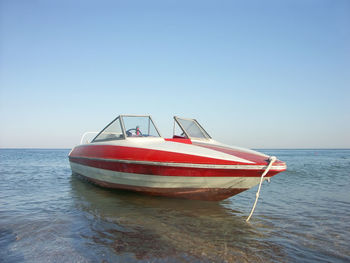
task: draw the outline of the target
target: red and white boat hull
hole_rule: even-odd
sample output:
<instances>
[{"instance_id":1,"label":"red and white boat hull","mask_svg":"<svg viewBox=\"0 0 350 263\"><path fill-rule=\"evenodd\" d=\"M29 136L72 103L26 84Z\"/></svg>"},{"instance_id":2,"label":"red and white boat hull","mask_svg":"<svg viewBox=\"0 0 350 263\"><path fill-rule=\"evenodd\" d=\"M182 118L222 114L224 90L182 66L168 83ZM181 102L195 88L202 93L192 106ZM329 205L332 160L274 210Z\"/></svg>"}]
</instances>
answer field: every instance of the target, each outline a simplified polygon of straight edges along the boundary
<instances>
[{"instance_id":1,"label":"red and white boat hull","mask_svg":"<svg viewBox=\"0 0 350 263\"><path fill-rule=\"evenodd\" d=\"M136 139L128 141L117 141L112 144L101 143L81 145L74 148L69 156L72 171L97 184L104 187L130 190L153 195L185 198L203 200L222 200L246 190L258 184L261 176L268 164L268 156L257 152L238 148L234 148L223 145L212 140L208 143L199 142L181 139L182 140L157 138L140 141ZM270 177L286 169L285 163L276 160L266 177Z\"/></svg>"}]
</instances>

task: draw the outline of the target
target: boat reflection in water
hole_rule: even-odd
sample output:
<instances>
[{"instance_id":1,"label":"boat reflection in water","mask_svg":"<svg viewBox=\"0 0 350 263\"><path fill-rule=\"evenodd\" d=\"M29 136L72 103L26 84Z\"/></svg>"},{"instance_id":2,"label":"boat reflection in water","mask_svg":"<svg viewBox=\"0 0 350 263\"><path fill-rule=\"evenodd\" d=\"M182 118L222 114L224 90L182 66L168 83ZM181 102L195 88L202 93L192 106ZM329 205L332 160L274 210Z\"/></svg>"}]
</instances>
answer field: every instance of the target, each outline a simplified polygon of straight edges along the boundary
<instances>
[{"instance_id":1,"label":"boat reflection in water","mask_svg":"<svg viewBox=\"0 0 350 263\"><path fill-rule=\"evenodd\" d=\"M244 221L245 215L229 208L224 204L230 200L219 203L214 202L154 197L141 195L137 193L118 190L110 190L98 187L80 180L74 174L71 181L73 198L76 208L83 217L79 220L81 225L80 230L84 229L81 235L89 243L93 244L95 249L106 247L113 250L115 257L109 260L132 261L136 259L140 260L185 261L212 261L221 262L226 261L230 262L237 261L260 261L259 256L256 252L281 254L277 246L267 241L261 242L262 232Z\"/></svg>"}]
</instances>

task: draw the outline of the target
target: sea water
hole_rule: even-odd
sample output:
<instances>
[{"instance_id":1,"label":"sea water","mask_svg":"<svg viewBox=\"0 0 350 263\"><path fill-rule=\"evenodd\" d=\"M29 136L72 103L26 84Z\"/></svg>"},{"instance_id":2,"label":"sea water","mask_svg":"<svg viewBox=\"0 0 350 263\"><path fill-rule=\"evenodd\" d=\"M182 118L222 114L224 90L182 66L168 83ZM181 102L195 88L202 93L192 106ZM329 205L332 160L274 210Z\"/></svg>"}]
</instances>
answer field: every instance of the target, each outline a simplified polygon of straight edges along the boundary
<instances>
[{"instance_id":1,"label":"sea water","mask_svg":"<svg viewBox=\"0 0 350 263\"><path fill-rule=\"evenodd\" d=\"M245 222L255 199L257 187L220 202L205 202L146 196L124 191L103 189L80 179L71 173L67 156L70 150L26 149L0 149L0 262L350 262L350 150L260 150L267 154L276 156L287 163L288 169L272 178L270 183L264 182L262 188L256 210L250 222Z\"/></svg>"}]
</instances>

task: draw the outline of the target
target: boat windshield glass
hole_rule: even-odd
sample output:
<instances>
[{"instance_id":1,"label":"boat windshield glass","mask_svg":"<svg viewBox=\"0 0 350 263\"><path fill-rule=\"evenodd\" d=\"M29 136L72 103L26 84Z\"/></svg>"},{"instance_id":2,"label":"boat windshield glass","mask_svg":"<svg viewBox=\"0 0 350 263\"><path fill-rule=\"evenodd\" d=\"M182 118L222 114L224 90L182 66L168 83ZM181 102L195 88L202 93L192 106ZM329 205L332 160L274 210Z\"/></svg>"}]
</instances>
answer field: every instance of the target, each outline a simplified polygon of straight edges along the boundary
<instances>
[{"instance_id":1,"label":"boat windshield glass","mask_svg":"<svg viewBox=\"0 0 350 263\"><path fill-rule=\"evenodd\" d=\"M124 125L127 138L128 137L160 137L160 135L155 126L152 120L149 116L122 116L122 118Z\"/></svg>"},{"instance_id":2,"label":"boat windshield glass","mask_svg":"<svg viewBox=\"0 0 350 263\"><path fill-rule=\"evenodd\" d=\"M97 142L104 141L115 140L124 139L124 136L122 130L120 121L120 117L118 117L113 121L96 136L92 142Z\"/></svg>"},{"instance_id":3,"label":"boat windshield glass","mask_svg":"<svg viewBox=\"0 0 350 263\"><path fill-rule=\"evenodd\" d=\"M180 136L185 136L191 138L191 137L198 138L209 139L211 138L209 135L200 125L195 119L185 119L177 117L175 117L175 121L179 124L180 127L183 132Z\"/></svg>"},{"instance_id":4,"label":"boat windshield glass","mask_svg":"<svg viewBox=\"0 0 350 263\"><path fill-rule=\"evenodd\" d=\"M92 142L97 142L115 140L125 139L125 134L127 138L128 137L160 137L160 135L152 120L150 116L140 116L120 115L114 120L95 137Z\"/></svg>"}]
</instances>

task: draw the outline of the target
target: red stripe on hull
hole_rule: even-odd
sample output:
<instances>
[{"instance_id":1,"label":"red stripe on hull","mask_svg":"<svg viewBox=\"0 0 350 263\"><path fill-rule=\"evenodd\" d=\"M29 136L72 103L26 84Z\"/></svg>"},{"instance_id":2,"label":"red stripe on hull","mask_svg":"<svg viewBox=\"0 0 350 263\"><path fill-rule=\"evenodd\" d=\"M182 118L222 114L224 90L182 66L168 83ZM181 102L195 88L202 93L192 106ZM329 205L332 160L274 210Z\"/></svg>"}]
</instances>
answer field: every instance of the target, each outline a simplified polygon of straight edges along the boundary
<instances>
[{"instance_id":1,"label":"red stripe on hull","mask_svg":"<svg viewBox=\"0 0 350 263\"><path fill-rule=\"evenodd\" d=\"M187 144L192 144L192 141L190 139L180 138L166 138L163 140L168 141Z\"/></svg>"},{"instance_id":2,"label":"red stripe on hull","mask_svg":"<svg viewBox=\"0 0 350 263\"><path fill-rule=\"evenodd\" d=\"M127 190L149 195L159 196L188 199L196 200L215 201L220 201L249 189L243 188L230 188L226 189L218 188L158 188L144 187L125 185L118 184L102 181L94 179L78 174L82 177L91 182L103 187L115 189Z\"/></svg>"},{"instance_id":3,"label":"red stripe on hull","mask_svg":"<svg viewBox=\"0 0 350 263\"><path fill-rule=\"evenodd\" d=\"M260 177L264 170L223 169L192 168L188 167L176 167L162 166L143 164L136 164L124 163L115 161L99 160L94 160L83 158L75 158L69 157L70 161L76 163L96 168L114 171L119 172L141 174L153 175L162 176L177 176L200 177ZM265 177L271 177L282 171L270 171Z\"/></svg>"},{"instance_id":4,"label":"red stripe on hull","mask_svg":"<svg viewBox=\"0 0 350 263\"><path fill-rule=\"evenodd\" d=\"M227 147L203 143L194 142L193 145L194 145L224 153L235 156L239 158L247 160L253 162L258 165L267 165L269 161L267 156L263 156L256 154L251 153L238 150L239 149L234 149ZM285 165L285 163L279 160L276 160L274 164L275 165Z\"/></svg>"},{"instance_id":5,"label":"red stripe on hull","mask_svg":"<svg viewBox=\"0 0 350 263\"><path fill-rule=\"evenodd\" d=\"M234 165L239 164L247 164L244 163L232 161L213 158L199 156L188 154L157 150L154 150L142 148L120 146L102 145L84 145L82 146L78 146L74 148L70 155L72 157L85 157L105 159L129 160L146 161L159 162L182 163L209 164ZM264 164L266 165L269 163L265 162Z\"/></svg>"}]
</instances>

